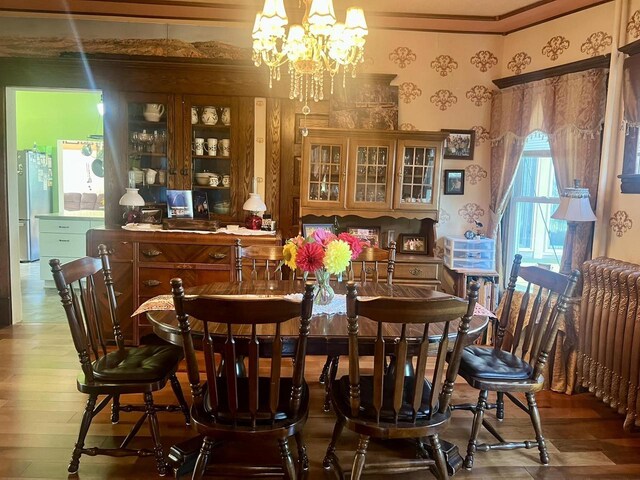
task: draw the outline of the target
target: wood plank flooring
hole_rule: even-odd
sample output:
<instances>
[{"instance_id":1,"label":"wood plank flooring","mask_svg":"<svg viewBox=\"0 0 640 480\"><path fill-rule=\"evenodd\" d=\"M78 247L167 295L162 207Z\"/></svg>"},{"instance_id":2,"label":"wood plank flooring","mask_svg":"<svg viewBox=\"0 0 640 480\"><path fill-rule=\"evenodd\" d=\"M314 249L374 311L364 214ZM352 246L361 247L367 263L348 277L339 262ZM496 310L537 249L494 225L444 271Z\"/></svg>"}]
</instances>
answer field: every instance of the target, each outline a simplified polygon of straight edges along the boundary
<instances>
[{"instance_id":1,"label":"wood plank flooring","mask_svg":"<svg viewBox=\"0 0 640 480\"><path fill-rule=\"evenodd\" d=\"M23 323L0 330L0 479L66 479L66 468L77 433L86 396L77 392L75 386L78 364L66 323L27 324ZM455 478L472 479L506 478L513 479L640 478L640 434L627 434L622 429L622 419L588 393L572 397L543 391L538 398L552 464L543 468L538 462L537 450L478 453L473 472L461 471ZM334 415L321 412L323 390L317 381L324 359L311 356L306 375L312 391L311 414L305 428L305 436L311 463L311 480L328 478L321 469L321 461L333 428ZM82 457L78 479L134 479L157 478L153 459L94 457ZM121 413L121 423L112 426L106 411L94 418L87 445L109 446L121 441L137 418L134 414ZM507 405L507 419L497 427L508 439L521 440L533 438L530 425L524 414L511 405ZM194 435L181 421L181 415L163 413L161 417L161 432L166 451L171 444ZM374 441L367 459L375 463L397 456L411 459L413 451L401 444ZM456 411L445 437L465 450L470 426L469 412ZM349 468L357 437L345 430L338 451L344 467ZM241 451L256 456L272 455L277 462L276 447L241 445ZM476 391L458 382L454 395L457 402L475 401ZM428 471L421 471L384 478L411 479L433 478ZM156 402L174 402L170 387L155 395ZM150 445L147 428L143 428L135 442L139 445ZM186 393L188 388L185 374L180 372L179 376ZM491 412L487 417L495 423L495 416ZM347 373L344 364L340 373Z\"/></svg>"}]
</instances>

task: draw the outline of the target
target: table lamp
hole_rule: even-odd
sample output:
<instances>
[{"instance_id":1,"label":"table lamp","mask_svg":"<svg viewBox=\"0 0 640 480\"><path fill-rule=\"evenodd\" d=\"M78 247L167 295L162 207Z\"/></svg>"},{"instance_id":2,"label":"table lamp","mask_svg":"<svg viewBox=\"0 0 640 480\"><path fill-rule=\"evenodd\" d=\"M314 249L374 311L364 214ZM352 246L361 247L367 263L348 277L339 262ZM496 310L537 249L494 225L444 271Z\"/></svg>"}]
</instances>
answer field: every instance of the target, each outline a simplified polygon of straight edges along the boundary
<instances>
[{"instance_id":1,"label":"table lamp","mask_svg":"<svg viewBox=\"0 0 640 480\"><path fill-rule=\"evenodd\" d=\"M245 228L253 230L259 230L262 225L262 218L256 214L260 212L264 212L267 208L260 196L256 191L257 189L257 183L255 178L253 184L253 191L243 205L243 209L250 212L245 221Z\"/></svg>"},{"instance_id":2,"label":"table lamp","mask_svg":"<svg viewBox=\"0 0 640 480\"><path fill-rule=\"evenodd\" d=\"M566 188L562 194L560 199L560 203L557 209L550 217L554 219L567 221L567 236L565 243L567 250L563 255L563 261L560 269L560 273L569 275L571 272L572 252L575 233L578 222L591 222L597 220L589 201L589 190L586 188L581 188L579 180L574 180L574 186Z\"/></svg>"},{"instance_id":3,"label":"table lamp","mask_svg":"<svg viewBox=\"0 0 640 480\"><path fill-rule=\"evenodd\" d=\"M119 204L126 207L123 218L125 224L134 223L139 223L141 216L139 209L140 207L145 205L145 200L138 192L138 188L126 188L126 193L119 199Z\"/></svg>"}]
</instances>

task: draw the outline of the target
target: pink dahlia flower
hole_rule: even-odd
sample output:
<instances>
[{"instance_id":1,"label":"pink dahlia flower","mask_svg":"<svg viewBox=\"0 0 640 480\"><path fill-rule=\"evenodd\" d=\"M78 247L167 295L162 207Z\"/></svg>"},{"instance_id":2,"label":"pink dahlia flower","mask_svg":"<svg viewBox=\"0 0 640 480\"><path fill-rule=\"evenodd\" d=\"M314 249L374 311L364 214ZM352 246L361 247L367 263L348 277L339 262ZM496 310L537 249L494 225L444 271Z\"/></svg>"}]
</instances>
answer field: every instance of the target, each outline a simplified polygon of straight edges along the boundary
<instances>
[{"instance_id":1,"label":"pink dahlia flower","mask_svg":"<svg viewBox=\"0 0 640 480\"><path fill-rule=\"evenodd\" d=\"M338 235L338 239L344 241L348 244L350 248L352 253L351 255L351 259L354 260L359 256L363 249L363 246L360 239L348 233L344 232Z\"/></svg>"},{"instance_id":2,"label":"pink dahlia flower","mask_svg":"<svg viewBox=\"0 0 640 480\"><path fill-rule=\"evenodd\" d=\"M336 239L336 236L331 232L327 230L323 229L315 230L312 236L315 241L325 247L329 244L328 243Z\"/></svg>"}]
</instances>

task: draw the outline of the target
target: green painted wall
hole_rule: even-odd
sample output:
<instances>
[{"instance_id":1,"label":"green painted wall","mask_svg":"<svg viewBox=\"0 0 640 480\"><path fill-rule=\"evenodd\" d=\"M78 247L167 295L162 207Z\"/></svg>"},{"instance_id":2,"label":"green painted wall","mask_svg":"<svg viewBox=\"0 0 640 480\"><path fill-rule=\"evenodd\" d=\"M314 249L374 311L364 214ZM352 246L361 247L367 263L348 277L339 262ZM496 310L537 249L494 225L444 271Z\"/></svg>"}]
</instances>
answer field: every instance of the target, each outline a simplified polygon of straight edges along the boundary
<instances>
[{"instance_id":1,"label":"green painted wall","mask_svg":"<svg viewBox=\"0 0 640 480\"><path fill-rule=\"evenodd\" d=\"M56 212L58 204L58 186L57 140L87 140L89 135L103 134L103 126L102 117L98 114L97 105L100 100L100 92L89 92L31 91L25 90L16 92L16 108L17 148L20 150L33 148L34 143L42 150L47 146L50 150L53 162L53 207Z\"/></svg>"}]
</instances>

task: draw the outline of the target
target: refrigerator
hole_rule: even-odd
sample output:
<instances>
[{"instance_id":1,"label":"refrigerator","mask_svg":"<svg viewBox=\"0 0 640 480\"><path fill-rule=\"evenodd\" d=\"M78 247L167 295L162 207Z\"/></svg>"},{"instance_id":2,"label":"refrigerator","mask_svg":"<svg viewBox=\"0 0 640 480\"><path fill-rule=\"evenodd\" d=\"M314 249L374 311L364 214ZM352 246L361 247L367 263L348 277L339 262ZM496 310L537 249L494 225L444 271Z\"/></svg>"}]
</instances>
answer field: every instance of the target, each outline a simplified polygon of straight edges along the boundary
<instances>
[{"instance_id":1,"label":"refrigerator","mask_svg":"<svg viewBox=\"0 0 640 480\"><path fill-rule=\"evenodd\" d=\"M39 260L39 235L37 215L52 212L52 166L51 157L47 154L31 150L18 151L17 165L18 169L18 197L20 257L20 262L31 262Z\"/></svg>"}]
</instances>

